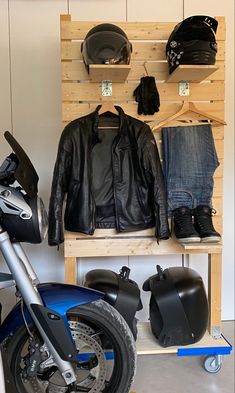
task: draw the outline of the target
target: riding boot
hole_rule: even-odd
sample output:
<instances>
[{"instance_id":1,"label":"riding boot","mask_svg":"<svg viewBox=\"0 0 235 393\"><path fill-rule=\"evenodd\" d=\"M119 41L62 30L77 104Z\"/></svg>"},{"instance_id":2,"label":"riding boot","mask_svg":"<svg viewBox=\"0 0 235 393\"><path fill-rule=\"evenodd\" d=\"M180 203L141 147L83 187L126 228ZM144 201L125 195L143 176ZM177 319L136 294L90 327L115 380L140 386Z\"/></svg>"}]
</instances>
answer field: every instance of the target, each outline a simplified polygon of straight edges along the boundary
<instances>
[{"instance_id":1,"label":"riding boot","mask_svg":"<svg viewBox=\"0 0 235 393\"><path fill-rule=\"evenodd\" d=\"M177 242L183 243L200 242L200 237L196 230L195 230L192 219L192 214L191 209L185 206L184 206L174 209L173 212L173 217L174 231L176 238Z\"/></svg>"},{"instance_id":2,"label":"riding boot","mask_svg":"<svg viewBox=\"0 0 235 393\"><path fill-rule=\"evenodd\" d=\"M198 205L194 210L194 226L196 230L199 234L201 238L201 242L218 242L221 240L221 236L215 229L212 222L212 215L217 212L215 212L215 210L206 205Z\"/></svg>"}]
</instances>

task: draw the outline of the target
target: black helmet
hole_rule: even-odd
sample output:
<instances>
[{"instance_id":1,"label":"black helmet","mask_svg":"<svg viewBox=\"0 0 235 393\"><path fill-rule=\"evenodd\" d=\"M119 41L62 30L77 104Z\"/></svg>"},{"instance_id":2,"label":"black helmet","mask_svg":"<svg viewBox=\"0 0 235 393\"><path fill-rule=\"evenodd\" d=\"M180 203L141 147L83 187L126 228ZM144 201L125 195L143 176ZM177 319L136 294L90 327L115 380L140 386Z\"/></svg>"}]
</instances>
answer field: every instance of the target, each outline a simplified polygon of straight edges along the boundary
<instances>
[{"instance_id":1,"label":"black helmet","mask_svg":"<svg viewBox=\"0 0 235 393\"><path fill-rule=\"evenodd\" d=\"M96 26L89 31L86 36L81 46L81 50L84 62L87 68L88 68L90 64L129 64L132 48L132 46L123 30L117 26L109 23L105 23Z\"/></svg>"},{"instance_id":2,"label":"black helmet","mask_svg":"<svg viewBox=\"0 0 235 393\"><path fill-rule=\"evenodd\" d=\"M185 345L194 343L200 340L206 331L208 320L208 303L205 290L202 279L193 269L182 267L174 267L168 268L163 271L159 265L157 267L158 274L151 277L143 283L143 290L147 291L151 291L150 306L150 318L151 328L153 333L163 347L178 345Z\"/></svg>"},{"instance_id":3,"label":"black helmet","mask_svg":"<svg viewBox=\"0 0 235 393\"><path fill-rule=\"evenodd\" d=\"M192 16L184 20L180 23L176 25L168 40L166 47L166 53L169 69L169 73L171 74L179 64L190 64L211 65L215 64L215 59L217 51L217 45L215 35L217 29L218 23L214 18L207 16Z\"/></svg>"}]
</instances>

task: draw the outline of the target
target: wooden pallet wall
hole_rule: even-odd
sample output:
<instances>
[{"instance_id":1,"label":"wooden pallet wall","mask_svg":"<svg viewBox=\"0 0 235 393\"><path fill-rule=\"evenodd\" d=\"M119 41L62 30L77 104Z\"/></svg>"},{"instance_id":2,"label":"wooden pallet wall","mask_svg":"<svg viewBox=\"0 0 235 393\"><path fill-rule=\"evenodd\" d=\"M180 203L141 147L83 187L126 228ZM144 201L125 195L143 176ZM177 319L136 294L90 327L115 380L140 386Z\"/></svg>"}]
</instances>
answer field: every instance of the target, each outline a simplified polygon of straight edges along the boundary
<instances>
[{"instance_id":1,"label":"wooden pallet wall","mask_svg":"<svg viewBox=\"0 0 235 393\"><path fill-rule=\"evenodd\" d=\"M180 107L182 99L178 94L178 83L167 83L168 70L165 53L165 48L168 38L176 23L160 23L144 22L140 23L130 22L113 22L125 31L133 46L133 50L131 58L131 70L125 83L114 83L112 101L122 106L127 113L146 121L156 119L160 121L176 111ZM61 25L61 45L62 81L63 122L67 122L94 109L97 103L102 101L100 83L89 83L89 76L83 63L81 53L81 43L89 30L100 22L69 21L70 16L62 16ZM216 65L220 68L201 83L192 83L190 87L191 95L183 100L203 102L203 109L212 113L216 113L219 117L223 117L224 113L223 103L224 99L225 57L225 22L223 17L218 17L219 24L216 37L218 45ZM161 111L153 116L138 116L136 106L133 97L133 91L139 83L140 78L147 75L155 76L161 100ZM209 108L205 101L211 102Z\"/></svg>"},{"instance_id":2,"label":"wooden pallet wall","mask_svg":"<svg viewBox=\"0 0 235 393\"><path fill-rule=\"evenodd\" d=\"M113 83L113 97L101 97L101 83L91 82L81 57L81 43L89 30L94 26L102 22L92 22L72 21L69 15L61 16L61 40L62 120L64 125L76 118L93 111L98 104L105 100L110 100L122 107L126 113L147 122L152 126L174 114L181 108L184 101L194 102L199 110L223 119L224 115L224 103L225 55L225 17L216 17L219 23L216 38L218 46L216 61L217 70L200 83L196 82L190 82L190 95L185 98L178 95L178 83L168 83L168 69L165 54L166 42L176 23L140 22L111 22L119 26L125 31L133 46L133 51L131 59L131 69L125 82L121 83ZM199 253L208 254L208 295L210 311L209 329L212 335L221 331L221 290L222 244L197 244L181 245L172 238L157 244L153 228L143 231L118 234L114 229L106 230L96 230L94 236L89 236L78 233L65 232L64 252L65 258L65 282L70 283L77 283L77 262L79 257L134 255L192 254ZM138 85L141 77L146 75L155 76L161 102L160 111L152 116L138 116L137 107L133 97L133 92ZM222 214L223 166L224 149L223 144L224 126L213 127L213 134L220 165L216 171L214 178L213 206L218 211L213 220L216 229L222 234ZM199 116L188 113L182 116L184 120L201 119ZM161 135L159 131L154 133L161 155Z\"/></svg>"},{"instance_id":3,"label":"wooden pallet wall","mask_svg":"<svg viewBox=\"0 0 235 393\"><path fill-rule=\"evenodd\" d=\"M190 97L181 97L178 93L178 83L168 83L167 80L169 76L165 53L166 42L176 23L152 22L112 22L123 29L132 43L133 49L131 60L131 69L126 81L122 83L113 83L113 97L101 97L101 83L90 82L89 76L82 60L81 49L81 43L90 29L101 22L72 21L70 15L63 15L61 19L61 67L62 89L62 120L64 125L70 121L94 110L99 103L105 100L110 100L122 107L126 113L144 121L159 122L178 111L182 105L183 101L188 101L196 103L198 108L209 114L224 118L224 103L225 55L225 17L216 17L219 23L216 37L218 48L216 59L217 70L200 83L190 83ZM137 105L133 97L133 92L138 85L141 77L148 75L154 76L156 80L161 102L160 111L152 116L137 115ZM213 205L217 212L214 221L217 230L222 232L222 206L223 162L223 126L219 127L213 127L213 133L220 164L215 174ZM156 131L155 136L161 154L161 140L160 133ZM192 118L188 115L184 115L184 119Z\"/></svg>"}]
</instances>

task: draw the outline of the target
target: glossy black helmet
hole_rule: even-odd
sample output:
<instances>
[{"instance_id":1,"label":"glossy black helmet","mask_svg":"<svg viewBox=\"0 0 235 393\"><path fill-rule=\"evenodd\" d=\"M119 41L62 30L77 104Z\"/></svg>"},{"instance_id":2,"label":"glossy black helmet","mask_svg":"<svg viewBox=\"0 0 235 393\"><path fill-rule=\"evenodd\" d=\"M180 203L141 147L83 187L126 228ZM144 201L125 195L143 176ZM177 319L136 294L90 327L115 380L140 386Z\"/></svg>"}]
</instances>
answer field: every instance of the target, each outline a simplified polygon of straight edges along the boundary
<instances>
[{"instance_id":1,"label":"glossy black helmet","mask_svg":"<svg viewBox=\"0 0 235 393\"><path fill-rule=\"evenodd\" d=\"M210 65L215 64L217 49L217 45L215 37L218 23L213 17L197 15L196 16L192 16L184 20L180 23L176 25L168 40L166 47L166 53L169 69L169 73L171 74L179 64L187 64Z\"/></svg>"},{"instance_id":2,"label":"glossy black helmet","mask_svg":"<svg viewBox=\"0 0 235 393\"><path fill-rule=\"evenodd\" d=\"M129 64L132 50L132 46L128 39L126 34L122 29L115 25L107 23L103 23L92 28L87 34L81 46L81 50L84 62L89 72L89 64Z\"/></svg>"},{"instance_id":3,"label":"glossy black helmet","mask_svg":"<svg viewBox=\"0 0 235 393\"><path fill-rule=\"evenodd\" d=\"M174 267L168 268L163 271L158 264L157 269L158 273L146 280L143 286L143 290L147 291L151 291L150 306L150 318L151 328L153 333L163 347L178 345L186 345L194 343L200 340L204 334L207 328L209 312L207 297L202 279L198 273L192 269L184 267Z\"/></svg>"}]
</instances>

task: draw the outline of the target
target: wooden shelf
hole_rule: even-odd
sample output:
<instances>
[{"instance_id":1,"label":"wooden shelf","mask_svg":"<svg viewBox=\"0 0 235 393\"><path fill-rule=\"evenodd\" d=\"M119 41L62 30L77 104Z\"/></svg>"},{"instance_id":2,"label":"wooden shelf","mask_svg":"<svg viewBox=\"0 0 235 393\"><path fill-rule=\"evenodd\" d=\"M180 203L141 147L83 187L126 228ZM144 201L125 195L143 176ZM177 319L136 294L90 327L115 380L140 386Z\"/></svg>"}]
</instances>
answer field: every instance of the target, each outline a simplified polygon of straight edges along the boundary
<instances>
[{"instance_id":1,"label":"wooden shelf","mask_svg":"<svg viewBox=\"0 0 235 393\"><path fill-rule=\"evenodd\" d=\"M210 76L213 73L218 70L219 67L212 65L179 65L168 78L166 82L170 83L174 83L182 81L196 82L200 82L204 80Z\"/></svg>"},{"instance_id":2,"label":"wooden shelf","mask_svg":"<svg viewBox=\"0 0 235 393\"><path fill-rule=\"evenodd\" d=\"M103 80L110 80L113 82L123 82L126 80L132 66L128 65L113 65L97 64L93 64L89 66L89 77L91 82L100 82Z\"/></svg>"},{"instance_id":3,"label":"wooden shelf","mask_svg":"<svg viewBox=\"0 0 235 393\"><path fill-rule=\"evenodd\" d=\"M113 229L97 229L92 237L91 236L80 233L65 231L65 236L64 253L65 257L89 257L110 256L145 255L186 254L198 253L209 254L217 254L222 252L222 245L219 243L193 243L181 244L173 237L167 240L163 240L158 243L154 235L154 228L142 231L134 232L118 233Z\"/></svg>"},{"instance_id":4,"label":"wooden shelf","mask_svg":"<svg viewBox=\"0 0 235 393\"><path fill-rule=\"evenodd\" d=\"M164 348L160 346L157 340L154 336L151 331L150 322L142 322L138 324L138 337L136 345L138 355L157 354L175 353L181 356L186 356L196 354L200 355L205 354L229 354L231 350L231 345L222 337L218 339L213 338L207 331L201 340L197 343L185 346L177 347L178 346Z\"/></svg>"}]
</instances>

